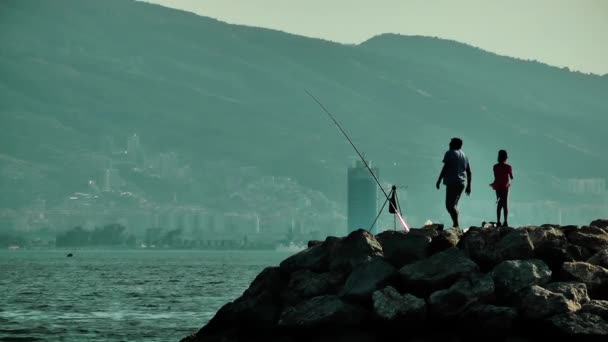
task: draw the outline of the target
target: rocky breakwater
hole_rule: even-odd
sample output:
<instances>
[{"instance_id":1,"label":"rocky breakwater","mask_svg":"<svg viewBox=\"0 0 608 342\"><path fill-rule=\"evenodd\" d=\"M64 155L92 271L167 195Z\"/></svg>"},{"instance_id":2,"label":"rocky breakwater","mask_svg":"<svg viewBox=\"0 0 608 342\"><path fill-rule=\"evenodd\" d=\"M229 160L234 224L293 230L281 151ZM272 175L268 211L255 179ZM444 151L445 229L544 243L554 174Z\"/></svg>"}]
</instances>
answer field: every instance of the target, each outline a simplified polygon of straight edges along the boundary
<instances>
[{"instance_id":1,"label":"rocky breakwater","mask_svg":"<svg viewBox=\"0 0 608 342\"><path fill-rule=\"evenodd\" d=\"M384 341L391 339L426 341L478 337L492 337L502 339L544 340L548 337L565 336L569 338L608 340L608 221L598 220L585 227L544 225L538 227L506 228L471 228L464 232L460 229L437 231L431 228L415 229L408 234L396 231L386 231L375 236L363 230L356 231L343 238L329 237L324 241L311 241L307 249L284 260L279 266L266 268L258 275L241 297L223 306L210 321L195 334L186 337L181 341Z\"/></svg>"}]
</instances>

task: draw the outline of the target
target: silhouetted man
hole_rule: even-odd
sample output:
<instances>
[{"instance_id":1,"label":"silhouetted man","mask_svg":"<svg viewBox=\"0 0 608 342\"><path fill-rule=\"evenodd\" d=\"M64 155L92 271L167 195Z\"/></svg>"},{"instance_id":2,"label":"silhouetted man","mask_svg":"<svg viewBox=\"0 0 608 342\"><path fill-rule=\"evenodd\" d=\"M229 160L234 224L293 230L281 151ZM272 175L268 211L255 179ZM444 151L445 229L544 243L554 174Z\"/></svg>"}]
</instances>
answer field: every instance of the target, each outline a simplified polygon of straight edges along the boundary
<instances>
[{"instance_id":1,"label":"silhouetted man","mask_svg":"<svg viewBox=\"0 0 608 342\"><path fill-rule=\"evenodd\" d=\"M439 190L442 178L446 189L446 196L445 200L446 208L452 219L453 223L453 227L459 227L458 217L459 213L457 208L458 202L466 184L466 194L470 196L472 177L470 165L467 157L461 149L463 143L461 139L457 138L452 138L449 145L449 149L445 154L443 160L444 164L435 187Z\"/></svg>"}]
</instances>

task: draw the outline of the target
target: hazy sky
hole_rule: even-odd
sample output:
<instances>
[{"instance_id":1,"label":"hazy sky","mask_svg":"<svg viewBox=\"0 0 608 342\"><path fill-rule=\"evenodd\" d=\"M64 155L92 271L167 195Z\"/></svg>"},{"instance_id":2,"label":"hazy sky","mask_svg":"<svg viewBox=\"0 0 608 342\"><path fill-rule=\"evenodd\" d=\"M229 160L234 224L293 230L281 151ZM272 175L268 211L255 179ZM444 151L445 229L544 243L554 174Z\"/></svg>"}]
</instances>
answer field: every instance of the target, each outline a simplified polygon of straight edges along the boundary
<instances>
[{"instance_id":1,"label":"hazy sky","mask_svg":"<svg viewBox=\"0 0 608 342\"><path fill-rule=\"evenodd\" d=\"M377 34L390 32L411 35L434 36L456 40L504 55L537 60L560 67L567 66L571 69L600 74L608 74L608 0L365 0L149 0L155 3L186 10L232 23L271 28L311 37L317 37L344 43L359 43Z\"/></svg>"}]
</instances>

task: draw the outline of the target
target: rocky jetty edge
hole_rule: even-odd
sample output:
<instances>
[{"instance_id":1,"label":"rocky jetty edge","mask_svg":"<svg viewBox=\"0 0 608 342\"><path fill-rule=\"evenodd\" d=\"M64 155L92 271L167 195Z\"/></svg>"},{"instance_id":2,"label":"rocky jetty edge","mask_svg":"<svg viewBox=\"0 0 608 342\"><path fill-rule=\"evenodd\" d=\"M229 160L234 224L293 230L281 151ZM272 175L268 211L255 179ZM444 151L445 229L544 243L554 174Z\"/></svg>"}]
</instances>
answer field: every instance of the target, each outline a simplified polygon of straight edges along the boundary
<instances>
[{"instance_id":1,"label":"rocky jetty edge","mask_svg":"<svg viewBox=\"0 0 608 342\"><path fill-rule=\"evenodd\" d=\"M329 237L324 241L310 241L307 249L287 258L277 267L266 267L239 298L223 306L209 322L193 335L182 338L182 342L209 341L366 341L413 340L419 341L462 340L477 337L491 337L506 341L546 340L551 337L564 336L570 338L608 341L608 220L595 220L588 227L548 225L516 228L480 228L436 230L434 226L411 230L409 234L398 231L387 231L374 235L359 229L344 237Z\"/></svg>"}]
</instances>

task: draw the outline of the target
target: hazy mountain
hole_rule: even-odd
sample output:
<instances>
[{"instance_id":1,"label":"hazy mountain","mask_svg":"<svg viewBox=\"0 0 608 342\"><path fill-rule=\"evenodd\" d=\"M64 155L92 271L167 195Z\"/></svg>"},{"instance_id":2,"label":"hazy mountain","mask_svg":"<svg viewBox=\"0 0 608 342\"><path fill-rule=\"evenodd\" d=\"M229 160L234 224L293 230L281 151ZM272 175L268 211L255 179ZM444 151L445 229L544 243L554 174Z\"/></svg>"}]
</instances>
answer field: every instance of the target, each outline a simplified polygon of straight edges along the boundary
<instances>
[{"instance_id":1,"label":"hazy mountain","mask_svg":"<svg viewBox=\"0 0 608 342\"><path fill-rule=\"evenodd\" d=\"M292 205L313 198L317 209L343 212L346 189L346 169L356 157L352 148L319 106L304 93L307 88L331 110L360 149L379 167L383 182L409 186L401 201L416 225L429 218L445 219L442 194L433 188L449 138L460 135L465 141L464 149L471 159L474 175L473 197L462 204L471 220L492 216L491 169L499 149L508 149L516 178L512 201L530 203L554 201L567 205L597 202L602 196L573 195L565 186L566 179L604 178L608 170L604 134L608 121L608 79L497 55L449 40L381 34L360 45L345 45L264 29L233 25L152 4L123 0L86 1L74 0L41 1L27 0L0 1L0 159L2 206L19 207L40 196L56 203L73 191L87 188L88 180L97 180L108 159L101 153L104 136L112 136L118 146L125 150L127 136L137 132L149 161L168 151L178 153L179 180L164 180L128 170L122 172L126 188L157 202L171 201L177 195L182 202L229 208L242 189L239 205L262 205L247 201L265 201L264 208L284 201L276 187L263 197L265 178L273 175L286 182L282 189L297 193Z\"/></svg>"}]
</instances>

